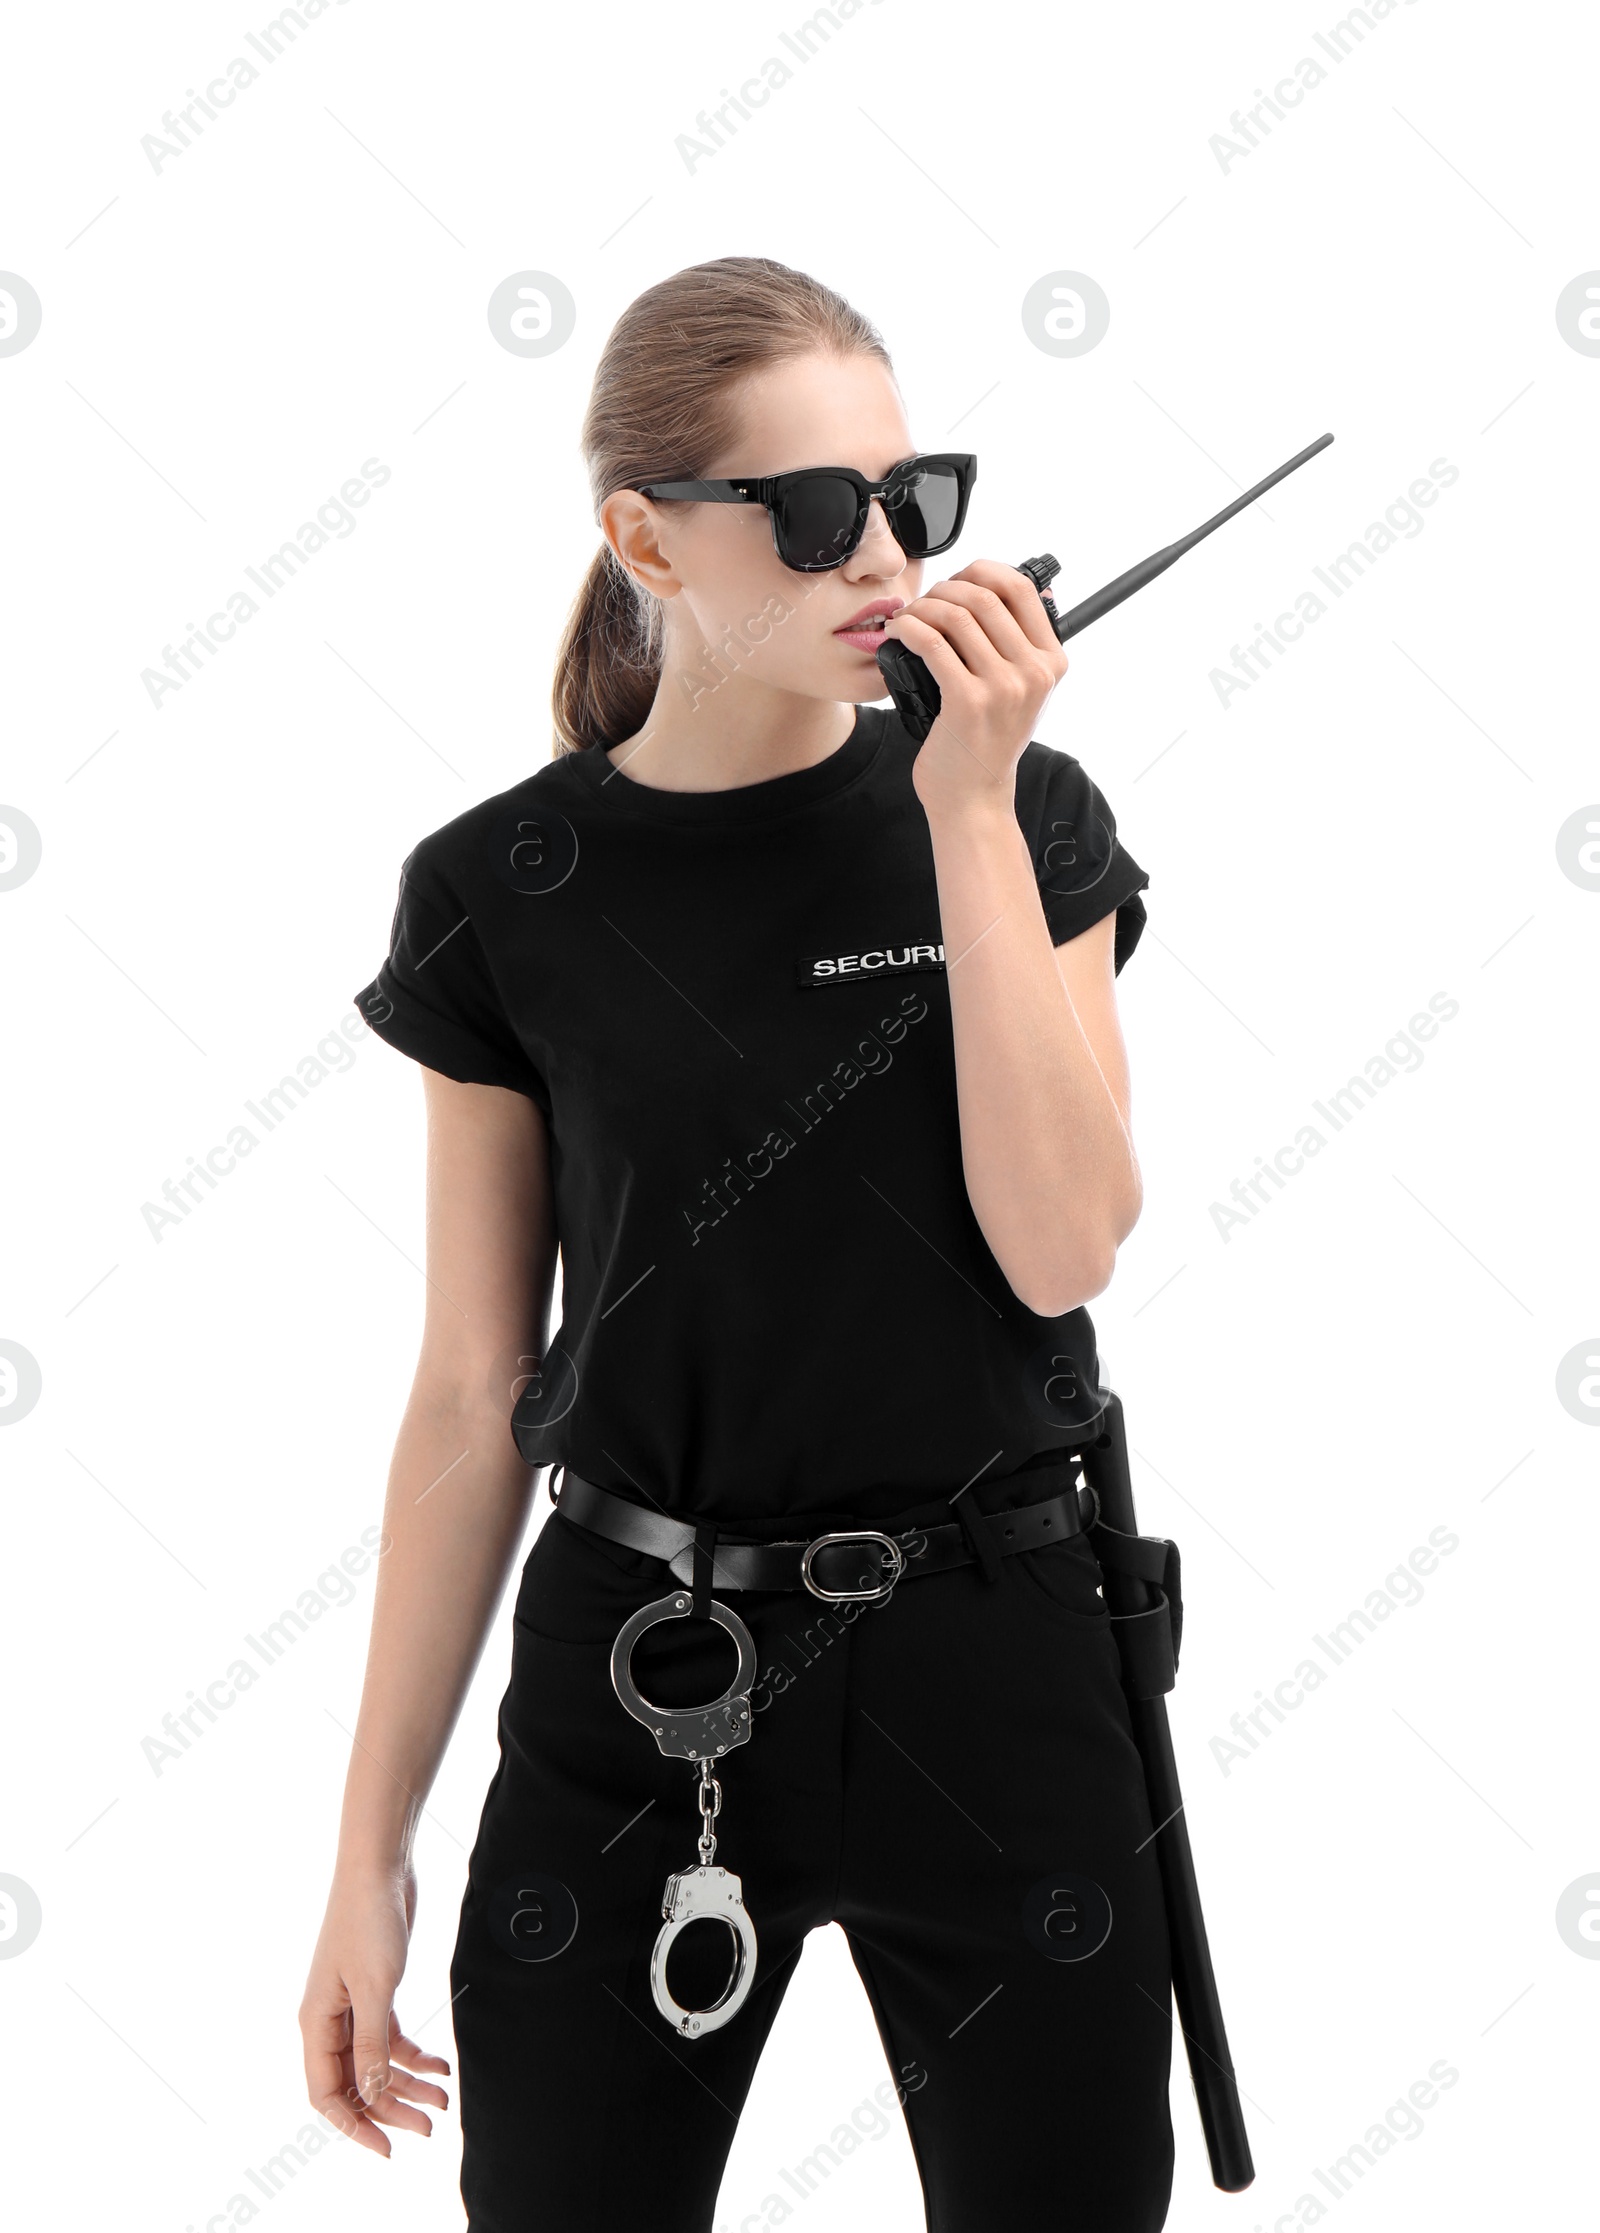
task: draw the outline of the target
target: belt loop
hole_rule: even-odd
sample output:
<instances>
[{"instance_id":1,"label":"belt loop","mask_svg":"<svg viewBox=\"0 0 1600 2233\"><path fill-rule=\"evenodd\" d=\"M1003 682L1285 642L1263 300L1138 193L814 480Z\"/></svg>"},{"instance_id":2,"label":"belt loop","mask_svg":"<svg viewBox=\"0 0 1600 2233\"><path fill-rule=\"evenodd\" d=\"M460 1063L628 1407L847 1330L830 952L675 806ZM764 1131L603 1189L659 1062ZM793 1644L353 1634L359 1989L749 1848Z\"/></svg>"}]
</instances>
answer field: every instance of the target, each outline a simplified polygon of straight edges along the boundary
<instances>
[{"instance_id":1,"label":"belt loop","mask_svg":"<svg viewBox=\"0 0 1600 2233\"><path fill-rule=\"evenodd\" d=\"M716 1521L701 1521L695 1525L693 1554L691 1618L708 1619L714 1565L714 1552L717 1535Z\"/></svg>"},{"instance_id":2,"label":"belt loop","mask_svg":"<svg viewBox=\"0 0 1600 2233\"><path fill-rule=\"evenodd\" d=\"M951 1502L968 1548L988 1583L998 1582L1001 1577L1000 1553L993 1539L987 1518L971 1500L973 1484L969 1483Z\"/></svg>"}]
</instances>

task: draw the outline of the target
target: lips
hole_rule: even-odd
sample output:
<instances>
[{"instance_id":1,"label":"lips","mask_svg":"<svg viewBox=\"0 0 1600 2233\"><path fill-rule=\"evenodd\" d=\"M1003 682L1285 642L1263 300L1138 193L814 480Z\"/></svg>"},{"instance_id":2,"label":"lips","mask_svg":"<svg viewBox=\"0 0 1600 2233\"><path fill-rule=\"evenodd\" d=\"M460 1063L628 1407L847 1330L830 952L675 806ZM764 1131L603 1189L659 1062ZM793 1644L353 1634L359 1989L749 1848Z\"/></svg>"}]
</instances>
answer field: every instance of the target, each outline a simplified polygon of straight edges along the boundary
<instances>
[{"instance_id":1,"label":"lips","mask_svg":"<svg viewBox=\"0 0 1600 2233\"><path fill-rule=\"evenodd\" d=\"M905 600L897 598L882 598L871 602L849 621L833 631L835 639L872 656L885 640L883 625L885 620L903 607Z\"/></svg>"}]
</instances>

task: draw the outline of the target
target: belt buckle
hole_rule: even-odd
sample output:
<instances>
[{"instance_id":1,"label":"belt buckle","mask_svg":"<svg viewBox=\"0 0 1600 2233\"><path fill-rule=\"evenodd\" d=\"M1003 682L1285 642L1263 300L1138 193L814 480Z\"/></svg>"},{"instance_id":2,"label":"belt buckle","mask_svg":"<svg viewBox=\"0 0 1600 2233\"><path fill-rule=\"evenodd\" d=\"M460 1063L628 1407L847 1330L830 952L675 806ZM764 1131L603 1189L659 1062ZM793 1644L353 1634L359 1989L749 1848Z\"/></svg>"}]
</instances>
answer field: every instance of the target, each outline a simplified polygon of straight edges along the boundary
<instances>
[{"instance_id":1,"label":"belt buckle","mask_svg":"<svg viewBox=\"0 0 1600 2233\"><path fill-rule=\"evenodd\" d=\"M895 1537L871 1528L836 1531L820 1535L808 1544L801 1558L800 1571L803 1584L812 1595L826 1602L879 1602L888 1596L904 1571L905 1555ZM874 1540L885 1546L894 1563L892 1572L886 1582L872 1590L828 1590L812 1580L811 1563L817 1551L830 1544L846 1541L862 1541Z\"/></svg>"}]
</instances>

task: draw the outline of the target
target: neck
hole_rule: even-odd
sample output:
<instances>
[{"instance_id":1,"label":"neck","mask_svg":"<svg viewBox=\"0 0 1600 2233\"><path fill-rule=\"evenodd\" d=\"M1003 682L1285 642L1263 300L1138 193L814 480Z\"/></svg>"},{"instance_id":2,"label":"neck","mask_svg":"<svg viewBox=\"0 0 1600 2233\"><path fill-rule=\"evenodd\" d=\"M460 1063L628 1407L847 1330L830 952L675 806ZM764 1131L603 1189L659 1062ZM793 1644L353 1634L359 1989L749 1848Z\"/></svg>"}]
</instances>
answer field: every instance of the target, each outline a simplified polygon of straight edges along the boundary
<instances>
[{"instance_id":1,"label":"neck","mask_svg":"<svg viewBox=\"0 0 1600 2233\"><path fill-rule=\"evenodd\" d=\"M645 727L607 752L609 760L634 780L654 789L703 792L740 787L814 765L838 750L850 737L857 717L854 703L806 696L769 686L737 671L716 681L714 667L681 665L668 656Z\"/></svg>"}]
</instances>

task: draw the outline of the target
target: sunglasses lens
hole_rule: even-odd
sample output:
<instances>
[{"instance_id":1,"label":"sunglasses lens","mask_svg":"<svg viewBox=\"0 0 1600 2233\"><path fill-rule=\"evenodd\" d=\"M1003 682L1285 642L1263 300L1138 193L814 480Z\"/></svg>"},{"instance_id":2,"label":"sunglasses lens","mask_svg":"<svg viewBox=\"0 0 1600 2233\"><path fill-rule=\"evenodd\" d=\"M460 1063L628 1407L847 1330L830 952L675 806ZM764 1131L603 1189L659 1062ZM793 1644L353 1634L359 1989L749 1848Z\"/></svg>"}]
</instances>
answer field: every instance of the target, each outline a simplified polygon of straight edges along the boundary
<instances>
[{"instance_id":1,"label":"sunglasses lens","mask_svg":"<svg viewBox=\"0 0 1600 2233\"><path fill-rule=\"evenodd\" d=\"M898 490L891 491L886 505L891 531L908 557L926 556L945 548L954 540L961 518L961 481L955 469L947 465L930 465L911 468Z\"/></svg>"},{"instance_id":2,"label":"sunglasses lens","mask_svg":"<svg viewBox=\"0 0 1600 2233\"><path fill-rule=\"evenodd\" d=\"M793 567L806 570L828 570L842 563L854 547L858 499L854 487L847 481L822 475L796 483L775 509L784 562Z\"/></svg>"}]
</instances>

